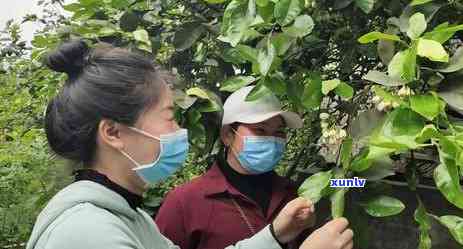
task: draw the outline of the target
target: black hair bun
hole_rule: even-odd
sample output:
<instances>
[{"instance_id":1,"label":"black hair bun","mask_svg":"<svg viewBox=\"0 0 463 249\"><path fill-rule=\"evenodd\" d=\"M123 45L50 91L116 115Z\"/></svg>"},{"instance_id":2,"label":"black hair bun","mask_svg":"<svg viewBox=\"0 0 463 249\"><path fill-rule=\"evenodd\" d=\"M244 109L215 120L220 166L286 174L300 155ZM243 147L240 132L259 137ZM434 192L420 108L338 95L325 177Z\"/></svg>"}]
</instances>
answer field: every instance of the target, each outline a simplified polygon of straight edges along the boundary
<instances>
[{"instance_id":1,"label":"black hair bun","mask_svg":"<svg viewBox=\"0 0 463 249\"><path fill-rule=\"evenodd\" d=\"M62 72L66 73L70 77L74 77L78 75L82 70L85 64L84 62L87 55L89 51L88 45L82 40L75 40L64 43L53 52L49 54L46 60L47 66L51 69L58 72Z\"/></svg>"}]
</instances>

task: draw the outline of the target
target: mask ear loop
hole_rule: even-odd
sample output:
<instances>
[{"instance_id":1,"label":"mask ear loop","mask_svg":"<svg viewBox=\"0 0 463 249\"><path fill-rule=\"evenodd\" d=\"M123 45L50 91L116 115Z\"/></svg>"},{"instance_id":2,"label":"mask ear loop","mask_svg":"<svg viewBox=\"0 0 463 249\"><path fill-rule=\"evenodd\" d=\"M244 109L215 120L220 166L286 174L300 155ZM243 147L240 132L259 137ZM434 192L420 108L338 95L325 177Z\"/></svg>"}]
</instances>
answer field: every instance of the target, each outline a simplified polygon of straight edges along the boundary
<instances>
[{"instance_id":1,"label":"mask ear loop","mask_svg":"<svg viewBox=\"0 0 463 249\"><path fill-rule=\"evenodd\" d=\"M135 127L133 127L129 126L128 128L138 133L146 136L153 139L160 141L160 149L159 154L155 161L153 163L149 163L154 165L155 164L160 160L163 150L162 142L161 138L154 136L150 134L149 133ZM137 167L132 170L142 169L140 168L144 167L138 163L126 153L123 151L120 152L127 156L128 156L129 159L137 165Z\"/></svg>"},{"instance_id":2,"label":"mask ear loop","mask_svg":"<svg viewBox=\"0 0 463 249\"><path fill-rule=\"evenodd\" d=\"M132 130L148 137L156 140L161 141L161 138L155 136L135 127L127 127Z\"/></svg>"},{"instance_id":3,"label":"mask ear loop","mask_svg":"<svg viewBox=\"0 0 463 249\"><path fill-rule=\"evenodd\" d=\"M227 147L232 151L232 155L233 153L237 161L239 162L239 154L235 148L231 145ZM238 133L237 130L236 130L233 128L230 129L235 133L235 135L242 137L244 137ZM244 146L244 140L243 142L243 148Z\"/></svg>"},{"instance_id":4,"label":"mask ear loop","mask_svg":"<svg viewBox=\"0 0 463 249\"><path fill-rule=\"evenodd\" d=\"M132 168L132 171L135 171L136 169L141 167L141 165L137 162L130 156L125 151L121 150L118 150L128 159L137 166L134 168ZM149 184L143 177L139 176L138 176L145 184L145 188L149 186Z\"/></svg>"},{"instance_id":5,"label":"mask ear loop","mask_svg":"<svg viewBox=\"0 0 463 249\"><path fill-rule=\"evenodd\" d=\"M136 165L136 168L140 167L141 165L136 161L127 153L121 149L122 150L119 150L126 158L134 164Z\"/></svg>"}]
</instances>

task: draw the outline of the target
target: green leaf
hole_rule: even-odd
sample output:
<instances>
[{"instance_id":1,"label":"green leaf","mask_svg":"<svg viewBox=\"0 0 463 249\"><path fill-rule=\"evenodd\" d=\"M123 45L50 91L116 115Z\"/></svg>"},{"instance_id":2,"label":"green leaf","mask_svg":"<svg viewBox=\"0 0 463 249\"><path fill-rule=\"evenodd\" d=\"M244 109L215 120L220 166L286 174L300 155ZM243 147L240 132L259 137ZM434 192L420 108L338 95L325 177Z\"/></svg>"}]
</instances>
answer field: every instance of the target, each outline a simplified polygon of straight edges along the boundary
<instances>
[{"instance_id":1,"label":"green leaf","mask_svg":"<svg viewBox=\"0 0 463 249\"><path fill-rule=\"evenodd\" d=\"M268 88L265 85L263 79L261 79L258 83L251 91L247 96L246 99L246 101L253 101L258 99L266 95L271 94L272 94L272 91Z\"/></svg>"},{"instance_id":2,"label":"green leaf","mask_svg":"<svg viewBox=\"0 0 463 249\"><path fill-rule=\"evenodd\" d=\"M207 61L206 58L207 52L207 48L205 44L201 42L197 42L199 43L196 43L196 47L194 53L193 61L198 62L202 62ZM230 52L231 49L227 49L229 50L224 51L224 54L222 55L222 59L223 57L226 62L228 60L226 59L232 60L234 59ZM244 62L240 61L235 64L240 64ZM236 55L237 53L233 54ZM228 51L228 55L227 53Z\"/></svg>"},{"instance_id":3,"label":"green leaf","mask_svg":"<svg viewBox=\"0 0 463 249\"><path fill-rule=\"evenodd\" d=\"M81 9L83 7L80 4L76 3L73 3L65 5L64 4L63 9L70 12L75 12Z\"/></svg>"},{"instance_id":4,"label":"green leaf","mask_svg":"<svg viewBox=\"0 0 463 249\"><path fill-rule=\"evenodd\" d=\"M312 18L308 15L301 15L295 18L294 24L288 27L283 27L283 31L288 35L292 37L299 38L303 37L311 33L314 27L314 23Z\"/></svg>"},{"instance_id":5,"label":"green leaf","mask_svg":"<svg viewBox=\"0 0 463 249\"><path fill-rule=\"evenodd\" d=\"M390 160L388 157L390 153L391 153L395 150L390 148L385 148L374 146L370 146L363 149L352 161L350 169L355 172L364 172L366 171L375 164L375 165L379 162L382 166L388 163Z\"/></svg>"},{"instance_id":6,"label":"green leaf","mask_svg":"<svg viewBox=\"0 0 463 249\"><path fill-rule=\"evenodd\" d=\"M306 86L303 92L302 97L302 104L305 108L310 109L314 109L319 107L321 102L323 98L322 87L322 81L320 75L316 73L312 74L306 79L305 84Z\"/></svg>"},{"instance_id":7,"label":"green leaf","mask_svg":"<svg viewBox=\"0 0 463 249\"><path fill-rule=\"evenodd\" d=\"M367 179L368 182L378 181L383 179L384 178L395 174L395 170L393 162L389 157L388 155L384 155L372 160L370 160L370 165L367 169L362 171L357 174L357 176L362 178Z\"/></svg>"},{"instance_id":8,"label":"green leaf","mask_svg":"<svg viewBox=\"0 0 463 249\"><path fill-rule=\"evenodd\" d=\"M412 48L410 48L396 53L390 62L388 66L388 71L389 77L407 82L414 80L416 76L416 51Z\"/></svg>"},{"instance_id":9,"label":"green leaf","mask_svg":"<svg viewBox=\"0 0 463 249\"><path fill-rule=\"evenodd\" d=\"M243 42L243 43L255 40L255 39L264 36L253 28L249 28L244 32L242 37L241 42Z\"/></svg>"},{"instance_id":10,"label":"green leaf","mask_svg":"<svg viewBox=\"0 0 463 249\"><path fill-rule=\"evenodd\" d=\"M285 33L279 33L277 34L271 38L272 40L272 42L277 52L277 55L280 56L284 55L291 46L296 43L296 38L290 36Z\"/></svg>"},{"instance_id":11,"label":"green leaf","mask_svg":"<svg viewBox=\"0 0 463 249\"><path fill-rule=\"evenodd\" d=\"M452 37L457 31L463 30L463 25L457 25L449 26L448 21L437 26L433 30L433 31L425 33L422 37L426 39L434 40L442 44Z\"/></svg>"},{"instance_id":12,"label":"green leaf","mask_svg":"<svg viewBox=\"0 0 463 249\"><path fill-rule=\"evenodd\" d=\"M259 65L259 70L261 74L261 75L266 76L269 71L276 56L276 51L274 46L269 40L266 47L260 49L257 58Z\"/></svg>"},{"instance_id":13,"label":"green leaf","mask_svg":"<svg viewBox=\"0 0 463 249\"><path fill-rule=\"evenodd\" d=\"M119 25L121 29L122 30L128 32L132 32L136 30L140 22L140 18L134 13L131 11L126 11L121 17L119 21Z\"/></svg>"},{"instance_id":14,"label":"green leaf","mask_svg":"<svg viewBox=\"0 0 463 249\"><path fill-rule=\"evenodd\" d=\"M222 109L220 98L214 93L208 90L197 87L194 87L187 90L186 94L190 96L195 96L199 98L200 103L196 109L197 111L202 112L214 112L221 111Z\"/></svg>"},{"instance_id":15,"label":"green leaf","mask_svg":"<svg viewBox=\"0 0 463 249\"><path fill-rule=\"evenodd\" d=\"M174 103L180 107L185 110L192 106L196 101L198 99L195 97L191 97L181 90L177 89L175 89L174 92Z\"/></svg>"},{"instance_id":16,"label":"green leaf","mask_svg":"<svg viewBox=\"0 0 463 249\"><path fill-rule=\"evenodd\" d=\"M374 6L375 2L375 0L355 0L355 4L365 13L367 14L370 13Z\"/></svg>"},{"instance_id":17,"label":"green leaf","mask_svg":"<svg viewBox=\"0 0 463 249\"><path fill-rule=\"evenodd\" d=\"M304 98L303 95L305 91L304 88L304 82L308 81L308 78L312 77L309 75L304 77L301 72L288 79L286 86L287 90L287 94L286 95L290 103L299 108L299 107L303 107L302 100L303 102Z\"/></svg>"},{"instance_id":18,"label":"green leaf","mask_svg":"<svg viewBox=\"0 0 463 249\"><path fill-rule=\"evenodd\" d=\"M236 48L240 55L246 60L253 63L257 63L258 59L258 50L249 46L240 44L241 45L237 45Z\"/></svg>"},{"instance_id":19,"label":"green leaf","mask_svg":"<svg viewBox=\"0 0 463 249\"><path fill-rule=\"evenodd\" d=\"M133 32L134 39L140 42L147 44L151 44L148 33L145 29L140 29Z\"/></svg>"},{"instance_id":20,"label":"green leaf","mask_svg":"<svg viewBox=\"0 0 463 249\"><path fill-rule=\"evenodd\" d=\"M221 34L226 34L231 25L236 15L240 15L241 18L243 12L245 11L244 7L245 7L240 0L232 0L227 6L224 11L222 18L221 29Z\"/></svg>"},{"instance_id":21,"label":"green leaf","mask_svg":"<svg viewBox=\"0 0 463 249\"><path fill-rule=\"evenodd\" d=\"M205 90L198 87L194 87L189 89L186 91L186 94L190 96L194 96L198 97L202 99L206 99L209 100L210 98L206 91Z\"/></svg>"},{"instance_id":22,"label":"green leaf","mask_svg":"<svg viewBox=\"0 0 463 249\"><path fill-rule=\"evenodd\" d=\"M387 117L382 126L377 129L370 138L370 144L373 145L397 150L410 149L415 149L419 147L415 140L417 135L420 134L425 124L424 119L415 112L407 108L400 107L387 114Z\"/></svg>"},{"instance_id":23,"label":"green leaf","mask_svg":"<svg viewBox=\"0 0 463 249\"><path fill-rule=\"evenodd\" d=\"M80 0L80 2L83 6L90 7L94 7L100 4L98 3L101 1L97 0Z\"/></svg>"},{"instance_id":24,"label":"green leaf","mask_svg":"<svg viewBox=\"0 0 463 249\"><path fill-rule=\"evenodd\" d=\"M326 95L337 87L339 86L337 85L341 84L341 81L339 79L332 79L334 80L329 80L323 81L322 88L322 90L321 90L324 95Z\"/></svg>"},{"instance_id":25,"label":"green leaf","mask_svg":"<svg viewBox=\"0 0 463 249\"><path fill-rule=\"evenodd\" d=\"M429 235L429 234L431 227L431 223L430 218L425 209L421 201L422 200L418 200L418 206L414 213L414 218L417 223L418 223L420 232L419 244L418 249L431 249L431 239Z\"/></svg>"},{"instance_id":26,"label":"green leaf","mask_svg":"<svg viewBox=\"0 0 463 249\"><path fill-rule=\"evenodd\" d=\"M454 55L450 58L449 62L446 67L439 69L437 69L437 71L445 73L449 73L458 71L462 69L463 69L463 46L461 46L455 51Z\"/></svg>"},{"instance_id":27,"label":"green leaf","mask_svg":"<svg viewBox=\"0 0 463 249\"><path fill-rule=\"evenodd\" d=\"M257 6L261 7L265 7L269 4L269 0L256 0L256 2Z\"/></svg>"},{"instance_id":28,"label":"green leaf","mask_svg":"<svg viewBox=\"0 0 463 249\"><path fill-rule=\"evenodd\" d=\"M455 162L455 164L460 157L461 152L462 154L462 148L460 148L459 143L460 141L456 139L456 137L451 136L447 136L445 137L441 137L439 143L440 149L439 154L441 161L445 163L450 162Z\"/></svg>"},{"instance_id":29,"label":"green leaf","mask_svg":"<svg viewBox=\"0 0 463 249\"><path fill-rule=\"evenodd\" d=\"M415 135L421 132L424 126L424 120L414 112L407 108L399 108L394 111L395 115L392 120L392 134L397 135Z\"/></svg>"},{"instance_id":30,"label":"green leaf","mask_svg":"<svg viewBox=\"0 0 463 249\"><path fill-rule=\"evenodd\" d=\"M391 102L396 102L400 104L404 103L403 102L401 98L399 96L388 91L381 86L377 85L376 85L372 87L372 89L375 94L376 95L383 99L383 101Z\"/></svg>"},{"instance_id":31,"label":"green leaf","mask_svg":"<svg viewBox=\"0 0 463 249\"><path fill-rule=\"evenodd\" d=\"M232 48L225 49L222 55L221 55L224 61L229 62L233 64L243 64L247 62L247 61L241 54L237 49L236 47L232 47Z\"/></svg>"},{"instance_id":32,"label":"green leaf","mask_svg":"<svg viewBox=\"0 0 463 249\"><path fill-rule=\"evenodd\" d=\"M242 40L244 36L249 35L249 29L251 25L256 20L255 12L255 8L248 8L253 5L249 1L249 5L239 0L232 0L227 6L224 12L222 20L221 31L221 35L216 39L229 43L234 47Z\"/></svg>"},{"instance_id":33,"label":"green leaf","mask_svg":"<svg viewBox=\"0 0 463 249\"><path fill-rule=\"evenodd\" d=\"M430 120L432 120L439 115L441 111L443 111L439 100L435 95L429 94L425 94L427 95L414 95L410 97L410 103L411 109L425 117Z\"/></svg>"},{"instance_id":34,"label":"green leaf","mask_svg":"<svg viewBox=\"0 0 463 249\"><path fill-rule=\"evenodd\" d=\"M340 96L343 100L349 100L353 97L354 91L352 87L346 83L342 82L336 87L335 91L336 95Z\"/></svg>"},{"instance_id":35,"label":"green leaf","mask_svg":"<svg viewBox=\"0 0 463 249\"><path fill-rule=\"evenodd\" d=\"M191 23L186 23L181 26L178 31L175 32L173 42L174 47L179 51L182 51L188 49L204 34L206 30L204 26L199 22L189 22Z\"/></svg>"},{"instance_id":36,"label":"green leaf","mask_svg":"<svg viewBox=\"0 0 463 249\"><path fill-rule=\"evenodd\" d=\"M449 58L448 54L440 43L433 40L424 39L420 38L418 42L417 50L417 54L423 57L425 57L433 61L444 62L448 62Z\"/></svg>"},{"instance_id":37,"label":"green leaf","mask_svg":"<svg viewBox=\"0 0 463 249\"><path fill-rule=\"evenodd\" d=\"M206 2L210 4L218 4L226 2L228 0L203 0Z\"/></svg>"},{"instance_id":38,"label":"green leaf","mask_svg":"<svg viewBox=\"0 0 463 249\"><path fill-rule=\"evenodd\" d=\"M392 86L399 86L404 85L407 83L405 81L398 79L393 79L388 76L384 73L374 70L370 70L367 74L363 76L364 81L365 80L368 80L382 85L391 87Z\"/></svg>"},{"instance_id":39,"label":"green leaf","mask_svg":"<svg viewBox=\"0 0 463 249\"><path fill-rule=\"evenodd\" d=\"M398 214L402 212L405 207L405 205L399 200L395 198L387 196L381 195L370 200L364 204L362 205L366 212L370 215L374 217L383 217L390 216Z\"/></svg>"},{"instance_id":40,"label":"green leaf","mask_svg":"<svg viewBox=\"0 0 463 249\"><path fill-rule=\"evenodd\" d=\"M298 190L298 195L310 200L313 204L317 203L324 195L323 190L327 188L329 184L330 180L332 176L332 171L330 170L328 171L323 171L315 174L306 179L302 184Z\"/></svg>"},{"instance_id":41,"label":"green leaf","mask_svg":"<svg viewBox=\"0 0 463 249\"><path fill-rule=\"evenodd\" d=\"M345 204L345 195L348 190L348 188L337 188L334 193L330 196L331 206L331 212L332 218L336 218L343 217Z\"/></svg>"},{"instance_id":42,"label":"green leaf","mask_svg":"<svg viewBox=\"0 0 463 249\"><path fill-rule=\"evenodd\" d=\"M377 40L385 40L396 41L400 41L400 38L396 35L387 34L376 31L374 31L369 33L368 33L358 38L358 42L362 44L365 44L370 43Z\"/></svg>"},{"instance_id":43,"label":"green leaf","mask_svg":"<svg viewBox=\"0 0 463 249\"><path fill-rule=\"evenodd\" d=\"M445 162L440 164L434 171L434 180L438 188L448 201L456 206L461 209L463 209L463 192L459 183L459 175L457 166L454 161L450 160L445 160Z\"/></svg>"},{"instance_id":44,"label":"green leaf","mask_svg":"<svg viewBox=\"0 0 463 249\"><path fill-rule=\"evenodd\" d=\"M221 85L221 86L220 90L223 91L233 92L241 88L250 84L255 81L255 78L251 76L235 76L224 81Z\"/></svg>"},{"instance_id":45,"label":"green leaf","mask_svg":"<svg viewBox=\"0 0 463 249\"><path fill-rule=\"evenodd\" d=\"M135 1L131 0L111 0L111 6L114 8L118 9L122 9L127 6L133 3Z\"/></svg>"},{"instance_id":46,"label":"green leaf","mask_svg":"<svg viewBox=\"0 0 463 249\"><path fill-rule=\"evenodd\" d=\"M434 138L437 139L441 137L442 135L436 128L433 124L427 124L423 129L420 134L417 135L416 139L415 139L417 143L424 143L429 140Z\"/></svg>"},{"instance_id":47,"label":"green leaf","mask_svg":"<svg viewBox=\"0 0 463 249\"><path fill-rule=\"evenodd\" d=\"M431 2L434 0L413 0L410 5L413 6L421 5L429 2Z\"/></svg>"},{"instance_id":48,"label":"green leaf","mask_svg":"<svg viewBox=\"0 0 463 249\"><path fill-rule=\"evenodd\" d=\"M444 84L443 85L439 90L437 94L443 99L447 102L447 104L456 110L462 113L463 113L463 81L460 79L458 79L454 81L449 81Z\"/></svg>"},{"instance_id":49,"label":"green leaf","mask_svg":"<svg viewBox=\"0 0 463 249\"><path fill-rule=\"evenodd\" d=\"M377 52L379 57L384 65L388 65L395 53L395 45L394 41L386 40L379 40L377 46Z\"/></svg>"},{"instance_id":50,"label":"green leaf","mask_svg":"<svg viewBox=\"0 0 463 249\"><path fill-rule=\"evenodd\" d=\"M425 17L423 14L418 12L411 16L409 20L409 27L407 31L407 35L412 39L418 39L421 35L426 29L427 25Z\"/></svg>"},{"instance_id":51,"label":"green leaf","mask_svg":"<svg viewBox=\"0 0 463 249\"><path fill-rule=\"evenodd\" d=\"M457 216L451 215L448 215L444 216L438 217L438 221L443 225L448 228L450 232L453 237L459 244L463 245L463 218Z\"/></svg>"},{"instance_id":52,"label":"green leaf","mask_svg":"<svg viewBox=\"0 0 463 249\"><path fill-rule=\"evenodd\" d=\"M134 37L135 40L141 43L139 46L139 48L144 50L148 52L151 52L151 42L149 38L148 32L144 29L140 29L138 30L137 30L132 33Z\"/></svg>"},{"instance_id":53,"label":"green leaf","mask_svg":"<svg viewBox=\"0 0 463 249\"><path fill-rule=\"evenodd\" d=\"M417 221L420 226L420 229L428 230L428 232L431 228L431 223L429 215L428 215L424 206L421 200L419 198L418 200L418 206L414 214L415 221Z\"/></svg>"},{"instance_id":54,"label":"green leaf","mask_svg":"<svg viewBox=\"0 0 463 249\"><path fill-rule=\"evenodd\" d=\"M116 33L117 31L114 29L110 27L103 27L98 31L98 35L103 37L106 36L110 36Z\"/></svg>"},{"instance_id":55,"label":"green leaf","mask_svg":"<svg viewBox=\"0 0 463 249\"><path fill-rule=\"evenodd\" d=\"M280 25L285 26L292 22L301 12L304 6L304 3L300 0L279 0L276 4L274 8L274 15L277 21Z\"/></svg>"},{"instance_id":56,"label":"green leaf","mask_svg":"<svg viewBox=\"0 0 463 249\"><path fill-rule=\"evenodd\" d=\"M278 73L274 74L269 77L265 77L264 83L266 87L270 89L274 94L279 95L281 96L286 94L287 88L286 83L283 77L283 76Z\"/></svg>"}]
</instances>

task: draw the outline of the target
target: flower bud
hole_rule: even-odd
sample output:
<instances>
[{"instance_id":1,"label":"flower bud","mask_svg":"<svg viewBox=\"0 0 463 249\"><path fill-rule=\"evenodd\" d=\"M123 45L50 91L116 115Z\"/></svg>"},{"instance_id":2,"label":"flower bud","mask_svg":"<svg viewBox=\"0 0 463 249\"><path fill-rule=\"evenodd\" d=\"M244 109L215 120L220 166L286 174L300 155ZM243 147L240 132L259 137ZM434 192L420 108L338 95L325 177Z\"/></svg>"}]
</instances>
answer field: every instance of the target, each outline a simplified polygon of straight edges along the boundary
<instances>
[{"instance_id":1,"label":"flower bud","mask_svg":"<svg viewBox=\"0 0 463 249\"><path fill-rule=\"evenodd\" d=\"M339 137L341 138L345 138L347 135L346 131L344 129L340 129L339 132Z\"/></svg>"},{"instance_id":2,"label":"flower bud","mask_svg":"<svg viewBox=\"0 0 463 249\"><path fill-rule=\"evenodd\" d=\"M320 113L319 117L320 117L321 120L325 120L329 118L329 114L327 113Z\"/></svg>"},{"instance_id":3,"label":"flower bud","mask_svg":"<svg viewBox=\"0 0 463 249\"><path fill-rule=\"evenodd\" d=\"M372 102L376 104L377 104L382 101L382 98L378 96L374 96L372 99Z\"/></svg>"},{"instance_id":4,"label":"flower bud","mask_svg":"<svg viewBox=\"0 0 463 249\"><path fill-rule=\"evenodd\" d=\"M383 111L385 107L385 106L384 102L380 102L376 107L378 111Z\"/></svg>"}]
</instances>

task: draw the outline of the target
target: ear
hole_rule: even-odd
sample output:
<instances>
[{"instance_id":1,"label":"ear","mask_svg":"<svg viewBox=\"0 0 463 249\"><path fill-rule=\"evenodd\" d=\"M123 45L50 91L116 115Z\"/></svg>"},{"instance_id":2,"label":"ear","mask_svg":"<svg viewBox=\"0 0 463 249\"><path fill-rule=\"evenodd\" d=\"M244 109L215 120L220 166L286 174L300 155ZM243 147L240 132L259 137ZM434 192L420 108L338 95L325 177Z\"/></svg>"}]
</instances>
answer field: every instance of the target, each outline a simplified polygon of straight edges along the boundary
<instances>
[{"instance_id":1,"label":"ear","mask_svg":"<svg viewBox=\"0 0 463 249\"><path fill-rule=\"evenodd\" d=\"M220 132L220 136L222 141L225 146L225 147L229 147L233 142L234 138L234 134L232 129L230 125L226 125L224 126L223 126Z\"/></svg>"},{"instance_id":2,"label":"ear","mask_svg":"<svg viewBox=\"0 0 463 249\"><path fill-rule=\"evenodd\" d=\"M98 136L103 143L115 149L120 150L124 148L124 144L121 138L121 130L122 126L116 122L111 120L106 119L102 119L99 124L98 129Z\"/></svg>"}]
</instances>

